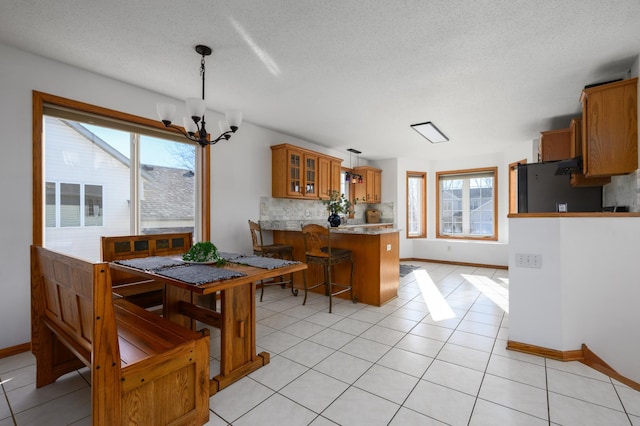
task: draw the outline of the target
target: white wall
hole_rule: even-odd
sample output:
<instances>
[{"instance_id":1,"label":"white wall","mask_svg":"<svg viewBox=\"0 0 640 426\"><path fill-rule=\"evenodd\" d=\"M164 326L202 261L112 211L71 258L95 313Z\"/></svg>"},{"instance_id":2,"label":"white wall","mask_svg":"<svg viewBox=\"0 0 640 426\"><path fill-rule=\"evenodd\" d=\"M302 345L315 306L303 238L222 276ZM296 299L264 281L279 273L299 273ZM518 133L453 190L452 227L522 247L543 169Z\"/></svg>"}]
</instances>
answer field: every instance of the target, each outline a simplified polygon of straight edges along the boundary
<instances>
[{"instance_id":1,"label":"white wall","mask_svg":"<svg viewBox=\"0 0 640 426\"><path fill-rule=\"evenodd\" d=\"M509 236L507 216L508 212L509 192L508 179L509 173L508 164L525 159L531 160L530 140L515 144L511 152L504 153L491 153L483 156L465 157L458 157L440 160L428 160L412 158L397 158L396 204L396 216L397 226L404 230L400 234L400 258L413 257L423 259L463 262L504 266L508 265L508 248ZM498 228L498 241L474 241L436 238L436 172L477 168L498 166L498 208L497 212ZM406 171L427 172L427 238L406 239L406 203L405 199L406 189Z\"/></svg>"},{"instance_id":2,"label":"white wall","mask_svg":"<svg viewBox=\"0 0 640 426\"><path fill-rule=\"evenodd\" d=\"M621 374L640 383L640 370L637 363L640 358L639 310L640 292L637 275L637 246L640 239L640 218L564 218L510 218L511 237L509 255L510 307L510 321L509 340L562 351L579 350L583 343ZM516 254L537 254L542 256L541 269L516 267Z\"/></svg>"}]
</instances>

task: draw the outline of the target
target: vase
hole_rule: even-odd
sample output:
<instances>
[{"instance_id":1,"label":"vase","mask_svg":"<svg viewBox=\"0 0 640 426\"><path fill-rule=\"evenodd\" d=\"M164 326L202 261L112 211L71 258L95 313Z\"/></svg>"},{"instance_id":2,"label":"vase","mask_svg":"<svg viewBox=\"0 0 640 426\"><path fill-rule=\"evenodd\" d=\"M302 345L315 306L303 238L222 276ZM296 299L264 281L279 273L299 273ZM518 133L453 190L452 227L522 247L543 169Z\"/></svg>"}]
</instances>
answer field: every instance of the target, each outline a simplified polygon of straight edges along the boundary
<instances>
[{"instance_id":1,"label":"vase","mask_svg":"<svg viewBox=\"0 0 640 426\"><path fill-rule=\"evenodd\" d=\"M331 227L337 227L340 225L341 221L339 214L333 213L328 217L328 221Z\"/></svg>"}]
</instances>

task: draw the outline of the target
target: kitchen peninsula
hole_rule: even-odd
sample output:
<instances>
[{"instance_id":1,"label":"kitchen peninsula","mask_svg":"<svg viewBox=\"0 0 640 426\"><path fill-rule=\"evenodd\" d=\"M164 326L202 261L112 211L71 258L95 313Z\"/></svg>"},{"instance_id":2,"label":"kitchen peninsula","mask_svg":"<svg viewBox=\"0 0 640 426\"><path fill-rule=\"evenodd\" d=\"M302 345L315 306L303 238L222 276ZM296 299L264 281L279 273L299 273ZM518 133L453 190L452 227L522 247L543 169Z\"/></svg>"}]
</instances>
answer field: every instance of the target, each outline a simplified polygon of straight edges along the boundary
<instances>
[{"instance_id":1,"label":"kitchen peninsula","mask_svg":"<svg viewBox=\"0 0 640 426\"><path fill-rule=\"evenodd\" d=\"M399 284L399 229L384 227L392 224L383 224L372 225L345 225L335 228L331 228L331 236L332 246L352 250L354 261L353 291L359 302L376 306L381 306L396 297ZM292 245L294 249L294 259L301 261L305 261L304 242L299 221L288 225L280 223L262 223L263 229L273 231L273 242ZM319 266L310 266L307 273L308 283L316 283L323 280L323 272ZM336 282L348 282L349 276L349 268L335 267ZM303 280L302 273L295 273L294 278L294 284L299 288L303 288Z\"/></svg>"}]
</instances>

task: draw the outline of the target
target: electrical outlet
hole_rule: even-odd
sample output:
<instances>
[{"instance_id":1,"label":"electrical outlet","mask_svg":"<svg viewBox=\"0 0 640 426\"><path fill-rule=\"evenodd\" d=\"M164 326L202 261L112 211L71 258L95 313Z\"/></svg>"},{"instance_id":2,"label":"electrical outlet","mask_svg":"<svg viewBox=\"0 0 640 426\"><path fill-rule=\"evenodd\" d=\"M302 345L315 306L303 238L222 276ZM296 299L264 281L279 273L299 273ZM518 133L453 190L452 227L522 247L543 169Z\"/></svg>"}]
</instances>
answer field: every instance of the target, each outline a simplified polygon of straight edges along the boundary
<instances>
[{"instance_id":1,"label":"electrical outlet","mask_svg":"<svg viewBox=\"0 0 640 426\"><path fill-rule=\"evenodd\" d=\"M516 266L520 267L535 268L542 268L542 256L538 254L516 254Z\"/></svg>"},{"instance_id":2,"label":"electrical outlet","mask_svg":"<svg viewBox=\"0 0 640 426\"><path fill-rule=\"evenodd\" d=\"M390 245L392 244L387 244L386 249L387 251L391 251L392 246Z\"/></svg>"}]
</instances>

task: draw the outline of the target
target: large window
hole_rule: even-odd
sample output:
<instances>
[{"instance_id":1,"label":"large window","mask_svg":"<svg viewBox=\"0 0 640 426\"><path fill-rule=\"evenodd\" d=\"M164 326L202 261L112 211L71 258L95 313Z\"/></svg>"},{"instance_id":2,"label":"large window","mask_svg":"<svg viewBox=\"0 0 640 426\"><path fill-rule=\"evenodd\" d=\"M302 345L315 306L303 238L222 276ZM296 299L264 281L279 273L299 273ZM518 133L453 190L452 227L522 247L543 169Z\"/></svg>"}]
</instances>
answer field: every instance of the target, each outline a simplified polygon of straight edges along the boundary
<instances>
[{"instance_id":1,"label":"large window","mask_svg":"<svg viewBox=\"0 0 640 426\"><path fill-rule=\"evenodd\" d=\"M407 172L407 238L422 238L426 237L426 173L422 172L410 172Z\"/></svg>"},{"instance_id":2,"label":"large window","mask_svg":"<svg viewBox=\"0 0 640 426\"><path fill-rule=\"evenodd\" d=\"M209 239L208 213L209 209L209 150L187 142L182 136L166 132L160 123L45 94L34 92L34 115L37 119L34 129L34 243L93 261L100 260L100 236L177 232L193 232L196 240Z\"/></svg>"},{"instance_id":3,"label":"large window","mask_svg":"<svg viewBox=\"0 0 640 426\"><path fill-rule=\"evenodd\" d=\"M497 209L497 168L490 168L441 172L436 173L437 187L437 215L437 237L444 238L492 239L497 241L497 227L495 213Z\"/></svg>"}]
</instances>

